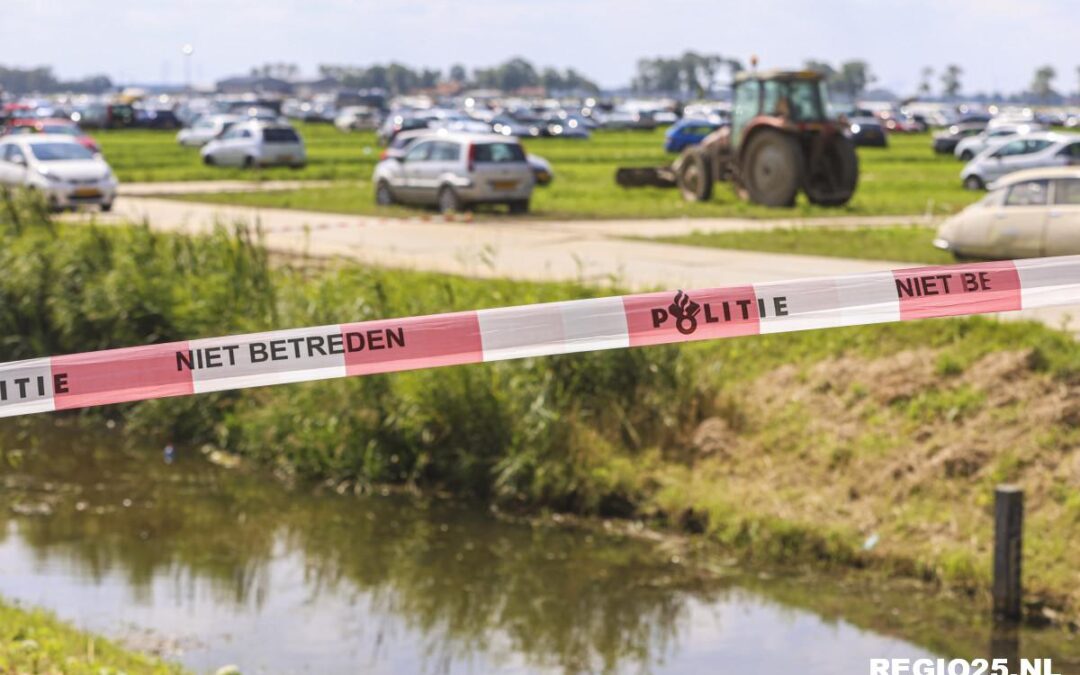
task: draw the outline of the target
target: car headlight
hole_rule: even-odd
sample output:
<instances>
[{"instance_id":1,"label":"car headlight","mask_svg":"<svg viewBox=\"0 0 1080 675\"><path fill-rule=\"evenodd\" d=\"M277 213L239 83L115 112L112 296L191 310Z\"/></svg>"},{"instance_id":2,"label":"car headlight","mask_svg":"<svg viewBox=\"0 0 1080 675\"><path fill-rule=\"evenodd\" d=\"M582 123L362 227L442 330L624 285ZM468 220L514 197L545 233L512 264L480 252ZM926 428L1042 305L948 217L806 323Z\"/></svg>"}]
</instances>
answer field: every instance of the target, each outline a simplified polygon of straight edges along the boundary
<instances>
[{"instance_id":1,"label":"car headlight","mask_svg":"<svg viewBox=\"0 0 1080 675\"><path fill-rule=\"evenodd\" d=\"M851 132L855 134L859 133L861 130L861 126L858 124L852 124L850 128Z\"/></svg>"},{"instance_id":2,"label":"car headlight","mask_svg":"<svg viewBox=\"0 0 1080 675\"><path fill-rule=\"evenodd\" d=\"M42 167L38 169L38 173L49 181L52 182L60 182L61 178L52 172L47 168Z\"/></svg>"}]
</instances>

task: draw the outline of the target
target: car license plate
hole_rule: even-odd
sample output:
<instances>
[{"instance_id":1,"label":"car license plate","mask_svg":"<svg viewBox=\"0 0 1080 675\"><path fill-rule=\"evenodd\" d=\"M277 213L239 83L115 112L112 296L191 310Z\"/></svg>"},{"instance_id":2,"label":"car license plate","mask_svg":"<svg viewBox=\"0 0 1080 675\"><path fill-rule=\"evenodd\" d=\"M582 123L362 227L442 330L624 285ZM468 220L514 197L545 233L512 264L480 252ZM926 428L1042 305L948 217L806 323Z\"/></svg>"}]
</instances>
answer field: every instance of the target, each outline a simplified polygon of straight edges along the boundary
<instances>
[{"instance_id":1,"label":"car license plate","mask_svg":"<svg viewBox=\"0 0 1080 675\"><path fill-rule=\"evenodd\" d=\"M99 190L95 188L76 188L74 191L74 196L79 197L99 197L101 194Z\"/></svg>"},{"instance_id":2,"label":"car license plate","mask_svg":"<svg viewBox=\"0 0 1080 675\"><path fill-rule=\"evenodd\" d=\"M503 191L507 190L511 190L515 188L517 184L517 181L493 181L492 185L494 189Z\"/></svg>"}]
</instances>

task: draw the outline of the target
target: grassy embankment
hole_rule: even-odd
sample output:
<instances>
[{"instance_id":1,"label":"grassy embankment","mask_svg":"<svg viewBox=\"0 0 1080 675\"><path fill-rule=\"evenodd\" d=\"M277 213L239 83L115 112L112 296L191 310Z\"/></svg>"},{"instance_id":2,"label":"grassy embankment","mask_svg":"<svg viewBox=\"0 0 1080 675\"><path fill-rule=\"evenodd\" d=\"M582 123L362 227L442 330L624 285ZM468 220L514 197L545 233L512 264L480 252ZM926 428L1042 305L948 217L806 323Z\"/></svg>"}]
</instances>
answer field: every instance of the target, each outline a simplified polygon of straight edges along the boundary
<instances>
[{"instance_id":1,"label":"grassy embankment","mask_svg":"<svg viewBox=\"0 0 1080 675\"><path fill-rule=\"evenodd\" d=\"M107 640L81 632L58 620L49 613L38 610L31 610L0 603L0 672L15 674L31 673L77 675L110 675L128 673L163 675L184 673L181 668L124 649Z\"/></svg>"},{"instance_id":2,"label":"grassy embankment","mask_svg":"<svg viewBox=\"0 0 1080 675\"><path fill-rule=\"evenodd\" d=\"M590 140L538 139L526 141L527 150L550 160L557 176L552 186L534 192L533 215L539 218L611 218L743 216L764 217L953 213L979 196L961 188L958 175L961 167L952 157L932 154L928 134L893 135L890 148L859 148L861 170L859 190L851 203L842 208L814 207L802 200L794 210L768 209L739 201L728 187L719 184L711 202L688 204L675 191L652 188L627 190L615 186L614 175L617 166L649 166L667 164L675 157L662 152L662 132L596 132ZM344 134L328 125L299 125L309 150L309 165L302 170L272 169L255 172L202 166L196 149L178 147L173 133L150 131L104 131L96 134L105 155L122 181L159 181L233 179L257 177L261 179L324 179L342 181L341 186L257 193L190 195L192 200L363 214L417 213L407 209L382 209L374 204L370 176L381 150L371 132Z\"/></svg>"},{"instance_id":3,"label":"grassy embankment","mask_svg":"<svg viewBox=\"0 0 1080 675\"><path fill-rule=\"evenodd\" d=\"M665 243L731 249L861 259L934 264L950 264L956 262L951 254L933 247L934 227L901 226L857 228L829 227L810 227L706 233L698 232L683 236L664 237L653 239Z\"/></svg>"},{"instance_id":4,"label":"grassy embankment","mask_svg":"<svg viewBox=\"0 0 1080 675\"><path fill-rule=\"evenodd\" d=\"M392 482L449 490L509 508L540 508L643 519L651 524L696 532L751 556L865 566L985 592L989 581L993 485L1015 480L1028 490L1024 579L1029 593L1077 617L1080 610L1080 447L1080 348L1071 337L1036 324L957 319L745 338L684 346L615 351L275 387L110 407L92 414L123 418L139 441L158 438L192 445L210 443L299 477L328 480L344 488ZM138 228L54 227L20 211L17 227L5 227L0 248L0 358L8 359L292 326L312 325L591 296L606 291L567 284L529 284L349 267L314 274L302 269L270 268L262 251L246 237L181 238Z\"/></svg>"}]
</instances>

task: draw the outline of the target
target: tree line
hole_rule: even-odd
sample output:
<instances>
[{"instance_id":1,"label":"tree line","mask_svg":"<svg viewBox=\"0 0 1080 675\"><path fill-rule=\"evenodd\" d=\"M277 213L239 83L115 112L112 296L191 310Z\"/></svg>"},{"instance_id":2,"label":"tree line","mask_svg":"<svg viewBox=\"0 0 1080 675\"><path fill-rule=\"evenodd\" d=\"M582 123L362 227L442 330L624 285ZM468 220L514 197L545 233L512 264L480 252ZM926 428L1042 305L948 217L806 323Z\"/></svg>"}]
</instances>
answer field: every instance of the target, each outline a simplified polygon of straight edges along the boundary
<instances>
[{"instance_id":1,"label":"tree line","mask_svg":"<svg viewBox=\"0 0 1080 675\"><path fill-rule=\"evenodd\" d=\"M51 67L44 66L25 68L0 66L0 90L15 94L39 93L44 94L62 93L99 94L112 90L114 85L107 75L92 75L76 80L62 80L55 75Z\"/></svg>"},{"instance_id":2,"label":"tree line","mask_svg":"<svg viewBox=\"0 0 1080 675\"><path fill-rule=\"evenodd\" d=\"M526 59L515 57L494 66L473 68L471 72L462 64L454 64L446 72L433 68L413 68L397 63L364 66L342 65L319 65L318 70L320 76L333 78L349 88L382 89L394 95L434 88L441 82L450 82L469 88L481 88L512 92L530 88L542 87L553 93L597 93L600 89L596 83L572 68L562 70L552 67L538 68Z\"/></svg>"}]
</instances>

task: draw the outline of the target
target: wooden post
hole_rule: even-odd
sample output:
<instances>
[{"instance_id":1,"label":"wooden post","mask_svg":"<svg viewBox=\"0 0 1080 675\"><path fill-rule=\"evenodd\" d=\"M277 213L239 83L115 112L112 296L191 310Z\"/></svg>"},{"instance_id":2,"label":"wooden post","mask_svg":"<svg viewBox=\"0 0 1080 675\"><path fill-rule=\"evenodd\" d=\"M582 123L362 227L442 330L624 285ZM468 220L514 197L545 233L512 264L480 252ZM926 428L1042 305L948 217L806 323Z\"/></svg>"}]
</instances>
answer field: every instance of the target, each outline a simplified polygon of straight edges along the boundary
<instances>
[{"instance_id":1,"label":"wooden post","mask_svg":"<svg viewBox=\"0 0 1080 675\"><path fill-rule=\"evenodd\" d=\"M995 490L995 530L993 588L993 598L994 612L997 616L1012 621L1019 621L1022 613L1021 598L1021 571L1023 515L1023 490L1016 485L998 485Z\"/></svg>"}]
</instances>

